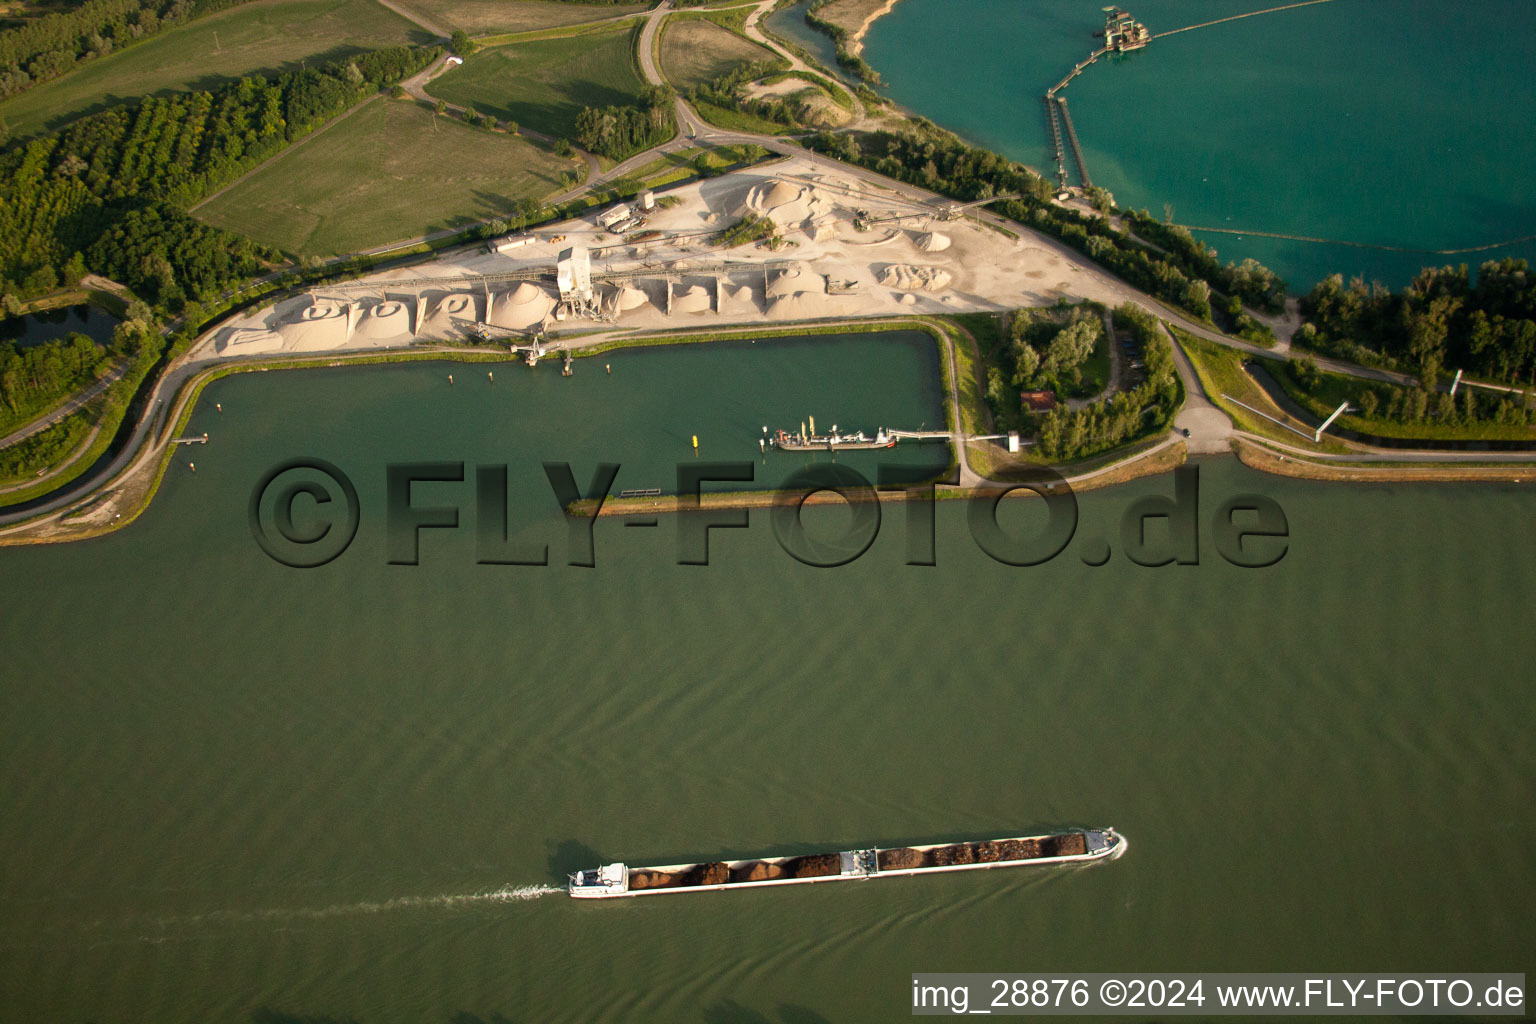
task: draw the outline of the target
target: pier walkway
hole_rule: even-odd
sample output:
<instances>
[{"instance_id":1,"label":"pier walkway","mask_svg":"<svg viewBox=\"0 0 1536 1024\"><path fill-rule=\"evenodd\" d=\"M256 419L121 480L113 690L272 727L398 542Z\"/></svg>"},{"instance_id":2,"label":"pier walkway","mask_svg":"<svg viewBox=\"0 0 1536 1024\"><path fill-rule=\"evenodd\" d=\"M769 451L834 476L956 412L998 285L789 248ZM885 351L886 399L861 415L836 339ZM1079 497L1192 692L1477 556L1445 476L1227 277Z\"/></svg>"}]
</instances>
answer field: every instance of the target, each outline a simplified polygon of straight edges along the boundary
<instances>
[{"instance_id":1,"label":"pier walkway","mask_svg":"<svg viewBox=\"0 0 1536 1024\"><path fill-rule=\"evenodd\" d=\"M1057 96L1056 101L1059 105L1067 137L1073 153L1079 172L1082 184L1085 189L1092 187L1092 181L1087 168L1086 163L1068 108L1066 98L1062 96Z\"/></svg>"}]
</instances>

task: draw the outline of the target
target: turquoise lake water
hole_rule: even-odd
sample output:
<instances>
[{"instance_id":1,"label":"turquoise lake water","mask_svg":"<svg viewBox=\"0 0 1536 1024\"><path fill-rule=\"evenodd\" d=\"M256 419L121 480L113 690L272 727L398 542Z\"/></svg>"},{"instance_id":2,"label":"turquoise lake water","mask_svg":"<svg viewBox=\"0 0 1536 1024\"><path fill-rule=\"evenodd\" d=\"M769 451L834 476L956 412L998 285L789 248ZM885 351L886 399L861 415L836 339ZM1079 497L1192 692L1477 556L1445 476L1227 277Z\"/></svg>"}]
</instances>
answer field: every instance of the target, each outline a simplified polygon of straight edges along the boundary
<instances>
[{"instance_id":1,"label":"turquoise lake water","mask_svg":"<svg viewBox=\"0 0 1536 1024\"><path fill-rule=\"evenodd\" d=\"M1529 40L1536 31L1536 4L1523 0L1452 5L1424 0L1337 0L1153 40L1146 50L1089 67L1065 92L1094 182L1110 189L1121 205L1162 215L1168 203L1178 223L1436 250L1476 246L1536 234L1536 97L1529 87ZM886 77L892 98L977 142L1054 174L1042 94L1100 43L1091 34L1103 19L1098 0L904 0L867 37L866 58ZM1302 293L1330 271L1402 285L1421 267L1536 254L1536 241L1458 257L1405 254L1273 239L1206 234L1225 260L1258 257ZM1270 5L1229 0L1142 0L1127 9L1156 33Z\"/></svg>"},{"instance_id":2,"label":"turquoise lake water","mask_svg":"<svg viewBox=\"0 0 1536 1024\"><path fill-rule=\"evenodd\" d=\"M770 479L806 460L756 452L764 424L912 425L939 416L934 346L918 334L612 352L563 380L550 367L413 365L244 375L210 386L188 429L211 437L130 528L90 543L0 551L0 1018L7 1021L300 1022L688 1021L790 1024L903 1019L913 970L1526 970L1536 945L1536 756L1530 680L1536 499L1528 486L1339 486L1269 478L1227 460L1201 463L1202 517L1228 496L1255 491L1279 502L1290 523L1289 553L1271 570L1234 569L1204 541L1200 566L1141 569L1120 557L1119 518L1136 496L1173 490L1167 477L1083 495L1078 540L1046 566L1010 569L978 551L959 502L939 506L935 568L905 566L903 509L891 508L869 553L843 569L809 569L781 551L765 516L712 537L710 567L676 565L677 525L596 524L596 568L565 566L565 530L538 463L570 460L581 483L598 460L622 463L617 487L665 486L698 433L704 458L753 460ZM647 863L993 836L1097 823L1118 825L1132 841L1124 859L1082 870L981 872L920 879L581 904L549 891L568 870L615 858ZM461 528L425 532L418 567L385 564L384 466L409 459L509 465L513 539L551 545L549 567L477 566L472 483L418 485L416 503L461 507ZM363 521L351 548L324 569L288 570L259 552L246 519L249 493L266 468L301 454L330 460L357 481ZM1102 537L1117 550L1107 567L1088 568L1077 553ZM1008 530L1033 529L1032 502L1003 507ZM810 510L812 528L835 530L842 511Z\"/></svg>"}]
</instances>

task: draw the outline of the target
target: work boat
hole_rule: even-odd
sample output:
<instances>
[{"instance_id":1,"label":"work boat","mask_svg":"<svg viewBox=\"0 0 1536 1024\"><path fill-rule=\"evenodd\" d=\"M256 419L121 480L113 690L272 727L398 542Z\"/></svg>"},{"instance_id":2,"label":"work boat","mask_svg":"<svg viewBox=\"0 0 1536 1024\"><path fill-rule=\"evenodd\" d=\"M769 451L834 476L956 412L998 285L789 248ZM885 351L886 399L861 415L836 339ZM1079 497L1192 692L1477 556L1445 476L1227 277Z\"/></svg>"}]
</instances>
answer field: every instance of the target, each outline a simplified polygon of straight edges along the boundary
<instances>
[{"instance_id":1,"label":"work boat","mask_svg":"<svg viewBox=\"0 0 1536 1024\"><path fill-rule=\"evenodd\" d=\"M835 450L864 450L889 448L896 446L897 438L880 428L872 439L862 431L849 434L840 434L834 425L831 435L793 434L780 430L771 438L771 444L778 449L788 451Z\"/></svg>"},{"instance_id":2,"label":"work boat","mask_svg":"<svg viewBox=\"0 0 1536 1024\"><path fill-rule=\"evenodd\" d=\"M1129 844L1114 828L1080 829L1042 835L973 842L948 843L883 849L876 848L798 856L631 868L620 862L569 874L568 892L572 897L594 899L916 875L965 870L1052 864L1061 865L1117 859Z\"/></svg>"}]
</instances>

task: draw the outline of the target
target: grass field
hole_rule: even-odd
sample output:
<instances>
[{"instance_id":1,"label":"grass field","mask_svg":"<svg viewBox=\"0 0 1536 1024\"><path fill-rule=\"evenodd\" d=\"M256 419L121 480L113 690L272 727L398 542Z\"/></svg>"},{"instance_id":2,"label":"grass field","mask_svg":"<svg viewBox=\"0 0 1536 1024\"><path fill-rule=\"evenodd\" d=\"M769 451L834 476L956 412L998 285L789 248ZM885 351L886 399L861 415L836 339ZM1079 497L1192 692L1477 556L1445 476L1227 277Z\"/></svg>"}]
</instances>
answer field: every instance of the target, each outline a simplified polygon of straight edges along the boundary
<instances>
[{"instance_id":1,"label":"grass field","mask_svg":"<svg viewBox=\"0 0 1536 1024\"><path fill-rule=\"evenodd\" d=\"M529 31L593 21L635 13L648 9L648 4L591 5L553 2L549 0L404 0L398 5L450 31L460 28L473 36Z\"/></svg>"},{"instance_id":2,"label":"grass field","mask_svg":"<svg viewBox=\"0 0 1536 1024\"><path fill-rule=\"evenodd\" d=\"M740 66L760 61L777 61L776 55L760 45L708 20L700 18L688 19L672 18L664 27L660 46L659 61L662 72L669 82L680 91L708 84Z\"/></svg>"},{"instance_id":3,"label":"grass field","mask_svg":"<svg viewBox=\"0 0 1536 1024\"><path fill-rule=\"evenodd\" d=\"M427 33L372 0L259 0L194 21L84 65L61 77L0 104L0 112L14 137L36 134L87 113L161 91L210 87L231 77L296 69L304 62L314 64L368 50L407 42L430 43Z\"/></svg>"},{"instance_id":4,"label":"grass field","mask_svg":"<svg viewBox=\"0 0 1536 1024\"><path fill-rule=\"evenodd\" d=\"M549 39L481 50L462 65L440 76L427 86L428 92L451 103L474 106L477 110L558 137L572 137L576 117L583 107L623 106L636 103L644 85L635 68L633 54L638 25L627 24L610 31L576 37Z\"/></svg>"},{"instance_id":5,"label":"grass field","mask_svg":"<svg viewBox=\"0 0 1536 1024\"><path fill-rule=\"evenodd\" d=\"M506 213L519 196L540 198L557 189L559 176L574 165L519 138L469 127L454 119L436 117L416 103L379 98L303 146L272 161L198 210L198 218L296 254L328 255L355 251Z\"/></svg>"},{"instance_id":6,"label":"grass field","mask_svg":"<svg viewBox=\"0 0 1536 1024\"><path fill-rule=\"evenodd\" d=\"M1293 446L1316 452L1348 450L1332 438L1322 444L1313 443L1308 436L1286 429L1223 398L1227 396L1268 415L1294 424L1297 430L1305 430L1305 424L1294 421L1270 399L1266 392L1253 381L1241 367L1245 357L1240 352L1196 337L1177 327L1169 327L1188 357L1212 403L1231 418L1237 428Z\"/></svg>"}]
</instances>

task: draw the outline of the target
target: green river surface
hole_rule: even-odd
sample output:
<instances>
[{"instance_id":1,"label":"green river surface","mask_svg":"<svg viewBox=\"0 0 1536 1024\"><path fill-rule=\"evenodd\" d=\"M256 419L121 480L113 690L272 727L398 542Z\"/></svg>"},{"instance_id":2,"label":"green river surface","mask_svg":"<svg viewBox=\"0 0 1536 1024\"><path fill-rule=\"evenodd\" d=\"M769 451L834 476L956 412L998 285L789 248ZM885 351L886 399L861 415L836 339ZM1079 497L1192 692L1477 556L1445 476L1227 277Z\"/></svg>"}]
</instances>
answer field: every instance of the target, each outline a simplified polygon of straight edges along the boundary
<instances>
[{"instance_id":1,"label":"green river surface","mask_svg":"<svg viewBox=\"0 0 1536 1024\"><path fill-rule=\"evenodd\" d=\"M882 534L863 558L837 569L811 569L782 552L762 511L747 530L714 531L709 566L677 566L677 519L646 529L598 522L595 569L565 566L565 528L538 464L569 460L583 485L596 461L622 463L616 488L670 486L697 433L703 458L755 460L767 480L813 458L756 452L762 425L916 426L941 419L935 348L925 335L882 335L628 350L578 362L573 379L545 367L420 364L240 375L209 387L188 428L212 443L182 449L151 509L125 531L80 544L0 550L0 822L0 1020L138 1022L879 1021L906 1017L911 971L1531 970L1536 940L1536 759L1531 682L1536 499L1529 486L1340 486L1266 477L1225 459L1200 463L1203 522L1225 497L1255 491L1280 502L1290 524L1289 553L1273 568L1246 571L1220 561L1207 537L1199 566L1139 568L1119 554L1119 519L1135 496L1173 491L1169 476L1082 495L1078 537L1059 558L1032 569L994 563L972 542L961 502L939 506L936 567L905 566L905 509L887 507ZM552 891L568 870L615 858L641 864L997 836L1111 823L1130 837L1129 853L1112 864L580 903ZM385 564L384 466L419 459L508 465L514 538L550 544L549 567L476 565L473 483L417 485L416 503L461 505L461 529L424 532L419 566ZM356 480L363 518L353 546L323 569L286 569L259 551L246 519L249 494L266 469L296 455L329 459ZM1038 502L1005 502L1002 525L1020 533L1037 528ZM809 510L812 532L833 536L846 509ZM1093 569L1079 555L1102 536L1117 553ZM880 454L846 458L870 475Z\"/></svg>"},{"instance_id":2,"label":"green river surface","mask_svg":"<svg viewBox=\"0 0 1536 1024\"><path fill-rule=\"evenodd\" d=\"M1064 91L1094 182L1111 189L1120 205L1163 216L1168 203L1178 223L1434 250L1479 246L1536 234L1536 91L1530 88L1529 40L1536 34L1536 3L1524 0L1446 3L1441 0L1336 0L1155 39L1145 50L1093 64ZM1102 42L1090 34L1103 26L1102 0L903 0L869 31L865 56L889 82L889 96L920 114L1053 176L1055 171L1042 95ZM1536 241L1461 256L1405 254L1314 243L1206 233L1225 261L1257 257L1302 293L1332 271L1402 286L1424 265L1478 265L1488 259L1536 256ZM1280 0L1135 0L1127 9L1156 33L1280 4ZM1068 153L1070 180L1080 180Z\"/></svg>"}]
</instances>

